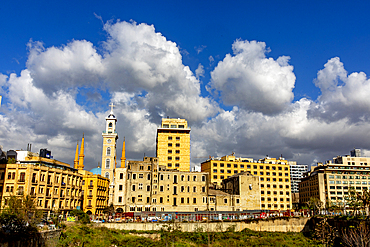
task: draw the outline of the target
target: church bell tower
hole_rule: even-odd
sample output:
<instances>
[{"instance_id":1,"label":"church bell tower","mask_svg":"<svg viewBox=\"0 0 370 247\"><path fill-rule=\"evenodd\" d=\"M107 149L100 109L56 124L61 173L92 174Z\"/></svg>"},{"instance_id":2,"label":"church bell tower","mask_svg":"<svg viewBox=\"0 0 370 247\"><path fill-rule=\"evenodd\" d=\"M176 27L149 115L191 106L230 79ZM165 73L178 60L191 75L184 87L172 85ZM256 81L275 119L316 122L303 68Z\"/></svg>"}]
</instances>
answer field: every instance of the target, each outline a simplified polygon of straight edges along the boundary
<instances>
[{"instance_id":1,"label":"church bell tower","mask_svg":"<svg viewBox=\"0 0 370 247\"><path fill-rule=\"evenodd\" d=\"M109 179L112 184L114 181L114 173L116 166L116 147L118 136L116 129L117 120L113 112L113 108L114 106L112 102L110 105L111 109L110 113L106 119L106 124L105 131L102 132L103 142L101 175Z\"/></svg>"}]
</instances>

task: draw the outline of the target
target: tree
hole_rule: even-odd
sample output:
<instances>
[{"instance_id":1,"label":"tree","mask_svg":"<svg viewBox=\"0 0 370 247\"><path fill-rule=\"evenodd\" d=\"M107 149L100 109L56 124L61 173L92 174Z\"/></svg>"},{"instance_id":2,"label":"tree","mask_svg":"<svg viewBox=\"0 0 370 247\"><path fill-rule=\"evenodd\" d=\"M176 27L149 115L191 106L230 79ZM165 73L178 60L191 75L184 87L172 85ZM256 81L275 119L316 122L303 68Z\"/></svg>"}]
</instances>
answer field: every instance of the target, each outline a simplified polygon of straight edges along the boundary
<instances>
[{"instance_id":1,"label":"tree","mask_svg":"<svg viewBox=\"0 0 370 247\"><path fill-rule=\"evenodd\" d=\"M108 207L106 207L102 210L104 214L113 215L114 212L115 214L115 210L112 202Z\"/></svg>"},{"instance_id":2,"label":"tree","mask_svg":"<svg viewBox=\"0 0 370 247\"><path fill-rule=\"evenodd\" d=\"M357 191L353 188L350 188L348 193L349 195L346 199L348 203L348 205L354 210L355 216L359 208L360 208L365 211L367 216L369 216L370 198L370 192L366 189L364 189L362 193L360 192L355 192Z\"/></svg>"},{"instance_id":3,"label":"tree","mask_svg":"<svg viewBox=\"0 0 370 247\"><path fill-rule=\"evenodd\" d=\"M13 240L25 238L36 235L37 229L36 224L41 221L42 212L36 208L36 204L34 199L28 195L24 197L16 196L13 195L6 199L6 207L2 211L0 215L0 235L2 240Z\"/></svg>"},{"instance_id":4,"label":"tree","mask_svg":"<svg viewBox=\"0 0 370 247\"><path fill-rule=\"evenodd\" d=\"M75 209L70 212L70 215L75 216L79 217L78 218L78 221L84 224L90 223L90 218L88 214L81 210Z\"/></svg>"},{"instance_id":5,"label":"tree","mask_svg":"<svg viewBox=\"0 0 370 247\"><path fill-rule=\"evenodd\" d=\"M327 218L326 218L322 220L315 225L315 230L314 235L316 239L320 241L323 246L332 246L334 242L336 237L338 237L338 232L335 227L329 226L331 225L327 222Z\"/></svg>"},{"instance_id":6,"label":"tree","mask_svg":"<svg viewBox=\"0 0 370 247\"><path fill-rule=\"evenodd\" d=\"M317 214L316 213L316 210L320 210L323 206L323 202L318 198L314 197L311 197L309 201L307 202L308 206L312 211L313 209L313 215Z\"/></svg>"}]
</instances>

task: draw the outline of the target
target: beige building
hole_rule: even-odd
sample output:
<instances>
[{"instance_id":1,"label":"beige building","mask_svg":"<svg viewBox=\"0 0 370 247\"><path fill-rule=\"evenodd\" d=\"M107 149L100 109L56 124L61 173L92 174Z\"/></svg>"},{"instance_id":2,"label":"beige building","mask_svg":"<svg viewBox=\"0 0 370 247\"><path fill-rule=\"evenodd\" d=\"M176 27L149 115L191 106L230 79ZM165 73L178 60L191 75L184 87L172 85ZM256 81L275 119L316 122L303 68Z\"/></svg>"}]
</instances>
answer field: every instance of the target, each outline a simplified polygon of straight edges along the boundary
<instances>
[{"instance_id":1,"label":"beige building","mask_svg":"<svg viewBox=\"0 0 370 247\"><path fill-rule=\"evenodd\" d=\"M163 165L170 169L176 169L180 171L190 171L190 126L189 128L186 119L164 118L163 117L161 125L157 130L156 147L156 156L158 157L158 161L159 165Z\"/></svg>"},{"instance_id":2,"label":"beige building","mask_svg":"<svg viewBox=\"0 0 370 247\"><path fill-rule=\"evenodd\" d=\"M207 188L208 182L206 173L194 172L182 172L172 169L168 169L164 166L159 165L157 158L145 157L143 161L128 161L127 168L126 203L125 212L142 211L195 211L207 209Z\"/></svg>"},{"instance_id":3,"label":"beige building","mask_svg":"<svg viewBox=\"0 0 370 247\"><path fill-rule=\"evenodd\" d=\"M231 207L233 207L233 211L253 210L257 210L261 209L261 197L260 180L258 176L254 176L249 172L243 172L234 175L222 181L222 190L232 195L231 198Z\"/></svg>"},{"instance_id":4,"label":"beige building","mask_svg":"<svg viewBox=\"0 0 370 247\"><path fill-rule=\"evenodd\" d=\"M229 178L235 174L247 172L254 176L259 177L261 192L261 209L272 210L292 210L291 196L290 167L288 161L281 157L277 159L268 157L255 161L250 158L238 158L233 155L227 155L217 159L211 158L202 163L201 164L201 172L208 172L210 177L210 181L215 187L220 187L223 180Z\"/></svg>"},{"instance_id":5,"label":"beige building","mask_svg":"<svg viewBox=\"0 0 370 247\"><path fill-rule=\"evenodd\" d=\"M342 156L338 156L328 161L324 164L319 162L316 167L311 167L311 171L306 173L304 178L302 178L299 184L299 199L301 204L305 204L310 201L310 197L317 198L322 202L324 207L332 205L345 205L345 199L348 195L348 190L352 188L359 192L365 189L370 189L370 158L361 156L361 150L357 149L351 151L351 155Z\"/></svg>"},{"instance_id":6,"label":"beige building","mask_svg":"<svg viewBox=\"0 0 370 247\"><path fill-rule=\"evenodd\" d=\"M122 167L116 169L115 191L114 204L116 212L129 212L152 211L181 212L208 211L236 211L260 209L260 184L258 176L254 176L247 172L234 175L225 182L222 190L209 189L208 173L202 172L179 171L167 168L158 164L157 158L151 157L144 157L143 161L128 161L126 168Z\"/></svg>"},{"instance_id":7,"label":"beige building","mask_svg":"<svg viewBox=\"0 0 370 247\"><path fill-rule=\"evenodd\" d=\"M82 175L78 173L77 169L70 167L70 165L53 159L39 157L37 153L33 153L29 151L16 151L18 156L15 164L10 164L2 165L0 169L0 181L3 185L1 197L1 207L3 208L7 198L11 195L30 195L36 200L37 208L47 212L54 211L58 211L66 212L77 208L81 206L81 195Z\"/></svg>"}]
</instances>

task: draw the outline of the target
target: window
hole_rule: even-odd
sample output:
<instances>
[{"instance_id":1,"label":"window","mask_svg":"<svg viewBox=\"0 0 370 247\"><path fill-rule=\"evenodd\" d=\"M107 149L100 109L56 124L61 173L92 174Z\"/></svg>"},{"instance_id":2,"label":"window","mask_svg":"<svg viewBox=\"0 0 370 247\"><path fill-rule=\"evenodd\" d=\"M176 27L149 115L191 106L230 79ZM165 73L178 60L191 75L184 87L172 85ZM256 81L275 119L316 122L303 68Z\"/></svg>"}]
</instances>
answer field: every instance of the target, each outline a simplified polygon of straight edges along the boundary
<instances>
[{"instance_id":1,"label":"window","mask_svg":"<svg viewBox=\"0 0 370 247\"><path fill-rule=\"evenodd\" d=\"M180 157L175 157L176 162L177 161L180 160Z\"/></svg>"},{"instance_id":2,"label":"window","mask_svg":"<svg viewBox=\"0 0 370 247\"><path fill-rule=\"evenodd\" d=\"M176 147L180 147L180 143L176 143Z\"/></svg>"},{"instance_id":3,"label":"window","mask_svg":"<svg viewBox=\"0 0 370 247\"><path fill-rule=\"evenodd\" d=\"M180 137L176 137L176 140L179 141L180 139Z\"/></svg>"},{"instance_id":4,"label":"window","mask_svg":"<svg viewBox=\"0 0 370 247\"><path fill-rule=\"evenodd\" d=\"M118 202L121 203L122 201L122 196L119 196L118 198Z\"/></svg>"},{"instance_id":5,"label":"window","mask_svg":"<svg viewBox=\"0 0 370 247\"><path fill-rule=\"evenodd\" d=\"M141 183L139 183L138 188L140 190L144 189L143 188L143 184Z\"/></svg>"},{"instance_id":6,"label":"window","mask_svg":"<svg viewBox=\"0 0 370 247\"><path fill-rule=\"evenodd\" d=\"M172 143L168 143L168 147L172 147Z\"/></svg>"},{"instance_id":7,"label":"window","mask_svg":"<svg viewBox=\"0 0 370 247\"><path fill-rule=\"evenodd\" d=\"M136 179L136 174L134 174L136 173L132 174L132 179Z\"/></svg>"},{"instance_id":8,"label":"window","mask_svg":"<svg viewBox=\"0 0 370 247\"><path fill-rule=\"evenodd\" d=\"M122 191L123 189L123 185L119 185L119 191Z\"/></svg>"},{"instance_id":9,"label":"window","mask_svg":"<svg viewBox=\"0 0 370 247\"><path fill-rule=\"evenodd\" d=\"M227 199L225 197L224 202L226 205L227 203Z\"/></svg>"},{"instance_id":10,"label":"window","mask_svg":"<svg viewBox=\"0 0 370 247\"><path fill-rule=\"evenodd\" d=\"M110 175L109 172L106 172L105 175L105 177L109 179Z\"/></svg>"},{"instance_id":11,"label":"window","mask_svg":"<svg viewBox=\"0 0 370 247\"><path fill-rule=\"evenodd\" d=\"M193 198L193 203L196 204L196 198Z\"/></svg>"},{"instance_id":12,"label":"window","mask_svg":"<svg viewBox=\"0 0 370 247\"><path fill-rule=\"evenodd\" d=\"M141 172L139 175L139 178L143 178L143 174Z\"/></svg>"},{"instance_id":13,"label":"window","mask_svg":"<svg viewBox=\"0 0 370 247\"><path fill-rule=\"evenodd\" d=\"M168 154L172 154L172 150L168 150Z\"/></svg>"},{"instance_id":14,"label":"window","mask_svg":"<svg viewBox=\"0 0 370 247\"><path fill-rule=\"evenodd\" d=\"M217 175L215 175L214 174L213 179L217 179Z\"/></svg>"},{"instance_id":15,"label":"window","mask_svg":"<svg viewBox=\"0 0 370 247\"><path fill-rule=\"evenodd\" d=\"M193 192L197 192L196 187L195 185L193 188Z\"/></svg>"},{"instance_id":16,"label":"window","mask_svg":"<svg viewBox=\"0 0 370 247\"><path fill-rule=\"evenodd\" d=\"M163 192L164 191L164 187L162 186L160 186L160 192Z\"/></svg>"},{"instance_id":17,"label":"window","mask_svg":"<svg viewBox=\"0 0 370 247\"><path fill-rule=\"evenodd\" d=\"M150 191L150 185L147 185L147 191Z\"/></svg>"},{"instance_id":18,"label":"window","mask_svg":"<svg viewBox=\"0 0 370 247\"><path fill-rule=\"evenodd\" d=\"M120 173L120 179L123 179L123 173Z\"/></svg>"},{"instance_id":19,"label":"window","mask_svg":"<svg viewBox=\"0 0 370 247\"><path fill-rule=\"evenodd\" d=\"M106 155L109 156L111 155L111 148L109 147L107 147L106 151Z\"/></svg>"},{"instance_id":20,"label":"window","mask_svg":"<svg viewBox=\"0 0 370 247\"><path fill-rule=\"evenodd\" d=\"M168 156L168 160L172 160L172 156Z\"/></svg>"},{"instance_id":21,"label":"window","mask_svg":"<svg viewBox=\"0 0 370 247\"><path fill-rule=\"evenodd\" d=\"M220 169L220 173L224 173L224 172L223 168L221 171Z\"/></svg>"},{"instance_id":22,"label":"window","mask_svg":"<svg viewBox=\"0 0 370 247\"><path fill-rule=\"evenodd\" d=\"M203 174L202 179L203 182L206 181L206 175L205 177Z\"/></svg>"},{"instance_id":23,"label":"window","mask_svg":"<svg viewBox=\"0 0 370 247\"><path fill-rule=\"evenodd\" d=\"M172 136L168 136L168 140L172 140Z\"/></svg>"},{"instance_id":24,"label":"window","mask_svg":"<svg viewBox=\"0 0 370 247\"><path fill-rule=\"evenodd\" d=\"M197 177L195 176L193 176L193 181L196 181L197 179Z\"/></svg>"},{"instance_id":25,"label":"window","mask_svg":"<svg viewBox=\"0 0 370 247\"><path fill-rule=\"evenodd\" d=\"M110 169L110 159L106 159L106 167L104 168L109 169Z\"/></svg>"},{"instance_id":26,"label":"window","mask_svg":"<svg viewBox=\"0 0 370 247\"><path fill-rule=\"evenodd\" d=\"M135 191L136 189L136 185L132 185L132 191Z\"/></svg>"},{"instance_id":27,"label":"window","mask_svg":"<svg viewBox=\"0 0 370 247\"><path fill-rule=\"evenodd\" d=\"M176 154L180 154L180 150L176 150Z\"/></svg>"}]
</instances>

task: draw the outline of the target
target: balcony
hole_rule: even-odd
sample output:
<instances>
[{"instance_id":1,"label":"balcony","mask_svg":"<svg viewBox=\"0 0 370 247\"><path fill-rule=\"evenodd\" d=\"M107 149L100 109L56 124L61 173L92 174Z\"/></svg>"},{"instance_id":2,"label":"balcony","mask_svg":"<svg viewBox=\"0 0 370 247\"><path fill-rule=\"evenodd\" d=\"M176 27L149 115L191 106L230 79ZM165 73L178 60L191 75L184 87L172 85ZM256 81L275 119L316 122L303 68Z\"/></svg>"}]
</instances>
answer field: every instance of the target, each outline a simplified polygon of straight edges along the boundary
<instances>
[{"instance_id":1,"label":"balcony","mask_svg":"<svg viewBox=\"0 0 370 247\"><path fill-rule=\"evenodd\" d=\"M92 209L92 205L89 205L85 207L88 209Z\"/></svg>"},{"instance_id":2,"label":"balcony","mask_svg":"<svg viewBox=\"0 0 370 247\"><path fill-rule=\"evenodd\" d=\"M89 199L93 198L93 195L87 195L88 200Z\"/></svg>"},{"instance_id":3,"label":"balcony","mask_svg":"<svg viewBox=\"0 0 370 247\"><path fill-rule=\"evenodd\" d=\"M62 182L61 185L63 187L67 186L66 185L66 183Z\"/></svg>"},{"instance_id":4,"label":"balcony","mask_svg":"<svg viewBox=\"0 0 370 247\"><path fill-rule=\"evenodd\" d=\"M31 183L33 184L37 184L39 182L36 180L32 180Z\"/></svg>"},{"instance_id":5,"label":"balcony","mask_svg":"<svg viewBox=\"0 0 370 247\"><path fill-rule=\"evenodd\" d=\"M25 179L20 179L19 178L18 183L25 183Z\"/></svg>"},{"instance_id":6,"label":"balcony","mask_svg":"<svg viewBox=\"0 0 370 247\"><path fill-rule=\"evenodd\" d=\"M89 189L93 189L95 187L93 185L89 185L88 188Z\"/></svg>"}]
</instances>

